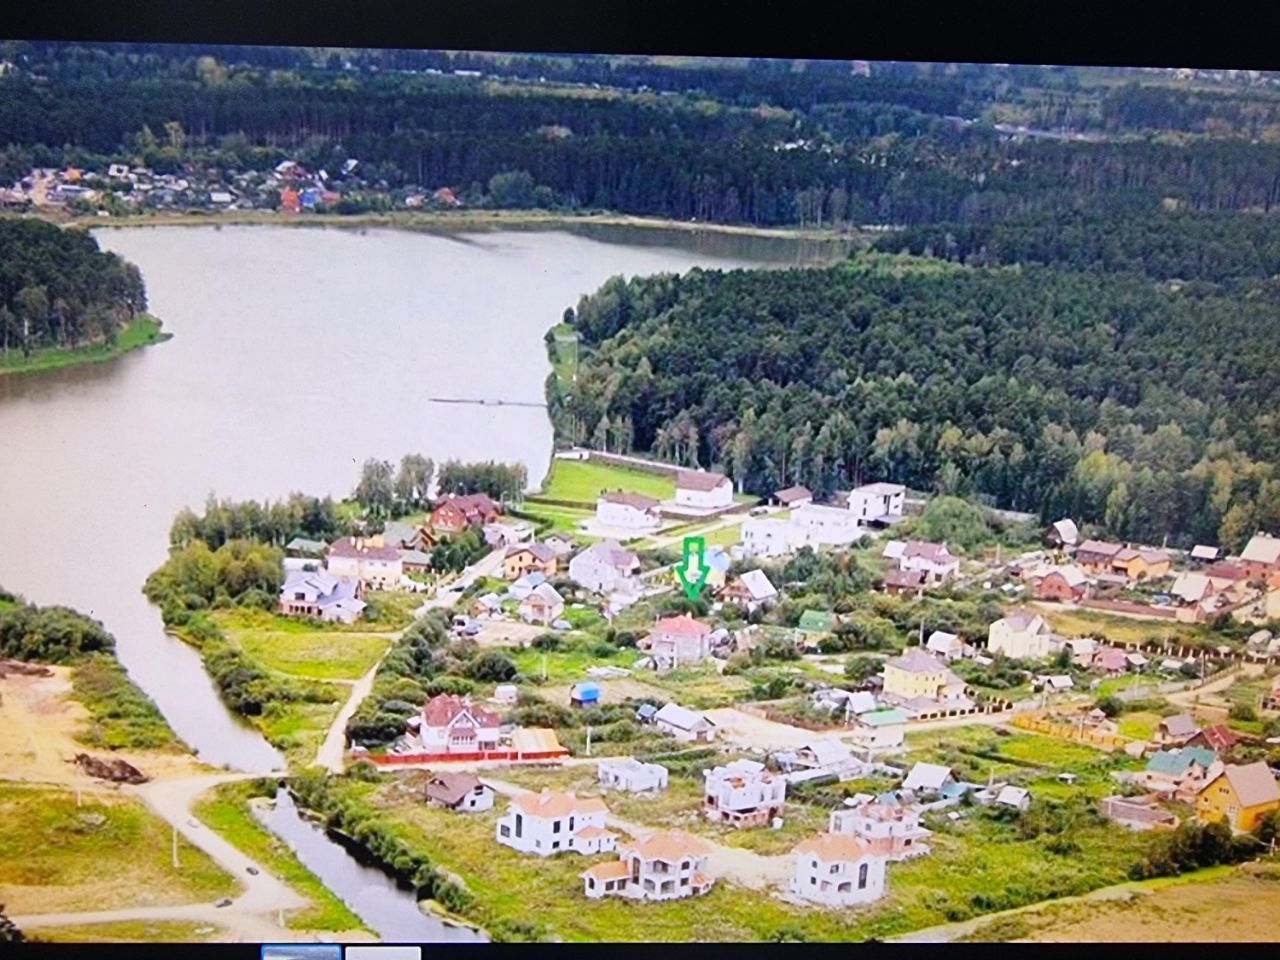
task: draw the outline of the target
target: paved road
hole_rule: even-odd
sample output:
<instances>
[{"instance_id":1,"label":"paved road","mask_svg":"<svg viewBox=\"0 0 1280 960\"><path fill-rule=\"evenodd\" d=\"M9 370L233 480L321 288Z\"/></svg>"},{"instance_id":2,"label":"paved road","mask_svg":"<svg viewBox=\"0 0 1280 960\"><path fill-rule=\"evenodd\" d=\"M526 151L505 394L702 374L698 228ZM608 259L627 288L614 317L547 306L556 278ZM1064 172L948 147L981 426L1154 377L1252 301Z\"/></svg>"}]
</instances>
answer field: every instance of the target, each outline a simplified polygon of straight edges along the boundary
<instances>
[{"instance_id":1,"label":"paved road","mask_svg":"<svg viewBox=\"0 0 1280 960\"><path fill-rule=\"evenodd\" d=\"M472 565L466 568L450 583L439 588L434 596L426 600L416 612L420 616L434 608L447 608L453 606L460 598L462 592L480 577L495 575L501 568L506 548L500 548L491 552Z\"/></svg>"}]
</instances>

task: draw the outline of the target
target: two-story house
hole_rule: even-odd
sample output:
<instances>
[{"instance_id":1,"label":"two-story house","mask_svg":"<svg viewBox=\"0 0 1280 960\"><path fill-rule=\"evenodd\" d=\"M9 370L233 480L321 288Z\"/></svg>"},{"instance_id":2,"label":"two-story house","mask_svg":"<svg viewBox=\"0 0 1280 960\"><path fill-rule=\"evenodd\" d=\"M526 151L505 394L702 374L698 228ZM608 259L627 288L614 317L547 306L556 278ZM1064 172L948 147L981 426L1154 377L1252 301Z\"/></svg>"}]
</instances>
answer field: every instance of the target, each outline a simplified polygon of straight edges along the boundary
<instances>
[{"instance_id":1,"label":"two-story house","mask_svg":"<svg viewBox=\"0 0 1280 960\"><path fill-rule=\"evenodd\" d=\"M659 618L647 636L638 643L639 648L650 654L659 665L669 667L700 662L709 656L711 627L687 614Z\"/></svg>"},{"instance_id":2,"label":"two-story house","mask_svg":"<svg viewBox=\"0 0 1280 960\"><path fill-rule=\"evenodd\" d=\"M619 848L620 860L595 865L582 873L586 897L597 898L613 895L646 900L669 900L704 894L713 886L714 880L707 871L707 861L714 849L708 841L682 830L658 830L644 839L625 843Z\"/></svg>"},{"instance_id":3,"label":"two-story house","mask_svg":"<svg viewBox=\"0 0 1280 960\"><path fill-rule=\"evenodd\" d=\"M1075 563L1091 573L1097 574L1110 572L1114 558L1124 548L1123 544L1093 539L1087 539L1077 547L1074 557Z\"/></svg>"},{"instance_id":4,"label":"two-story house","mask_svg":"<svg viewBox=\"0 0 1280 960\"><path fill-rule=\"evenodd\" d=\"M326 570L339 579L358 580L370 588L386 589L398 586L403 578L403 565L400 551L392 547L377 545L373 541L362 538L343 537L334 542L330 547L325 559Z\"/></svg>"},{"instance_id":5,"label":"two-story house","mask_svg":"<svg viewBox=\"0 0 1280 960\"><path fill-rule=\"evenodd\" d=\"M534 542L514 545L508 548L503 560L503 576L509 580L516 580L530 572L539 572L548 577L554 576L558 568L558 556L548 545Z\"/></svg>"},{"instance_id":6,"label":"two-story house","mask_svg":"<svg viewBox=\"0 0 1280 960\"><path fill-rule=\"evenodd\" d=\"M1264 580L1274 587L1280 587L1280 538L1260 532L1251 537L1241 555L1240 560L1249 580Z\"/></svg>"},{"instance_id":7,"label":"two-story house","mask_svg":"<svg viewBox=\"0 0 1280 960\"><path fill-rule=\"evenodd\" d=\"M1190 802L1197 796L1205 785L1222 771L1223 767L1215 752L1207 748L1184 746L1160 751L1151 756L1144 770L1136 775L1136 780L1148 789Z\"/></svg>"},{"instance_id":8,"label":"two-story house","mask_svg":"<svg viewBox=\"0 0 1280 960\"><path fill-rule=\"evenodd\" d=\"M676 476L675 502L679 506L702 510L712 510L728 507L733 504L733 484L727 477L719 473L697 470L680 470Z\"/></svg>"},{"instance_id":9,"label":"two-story house","mask_svg":"<svg viewBox=\"0 0 1280 960\"><path fill-rule=\"evenodd\" d=\"M459 533L471 526L482 526L496 522L500 514L499 508L486 493L476 493L465 495L447 495L439 499L431 513L430 524L436 530L453 534Z\"/></svg>"},{"instance_id":10,"label":"two-story house","mask_svg":"<svg viewBox=\"0 0 1280 960\"><path fill-rule=\"evenodd\" d=\"M724 822L736 827L753 827L769 823L782 811L785 802L786 782L782 776L770 772L759 762L740 759L704 772L704 812L713 822Z\"/></svg>"},{"instance_id":11,"label":"two-story house","mask_svg":"<svg viewBox=\"0 0 1280 960\"><path fill-rule=\"evenodd\" d=\"M500 732L500 718L484 708L474 704L467 698L451 694L440 694L427 701L422 710L418 728L418 736L424 750L429 753L445 753L466 754L480 752L498 747Z\"/></svg>"},{"instance_id":12,"label":"two-story house","mask_svg":"<svg viewBox=\"0 0 1280 960\"><path fill-rule=\"evenodd\" d=\"M1280 789L1273 774L1264 760L1244 765L1227 765L1215 776L1205 782L1196 798L1196 811L1199 818L1206 821L1225 820L1234 830L1244 832L1253 830L1262 818L1280 807Z\"/></svg>"},{"instance_id":13,"label":"two-story house","mask_svg":"<svg viewBox=\"0 0 1280 960\"><path fill-rule=\"evenodd\" d=\"M991 654L1002 654L1007 657L1017 659L1044 659L1052 653L1053 641L1051 628L1042 616L1027 610L1017 610L994 622L989 627L987 650Z\"/></svg>"},{"instance_id":14,"label":"two-story house","mask_svg":"<svg viewBox=\"0 0 1280 960\"><path fill-rule=\"evenodd\" d=\"M605 594L616 592L640 592L638 576L640 564L637 554L624 548L615 540L602 540L584 549L571 559L568 566L568 576L578 585L593 592Z\"/></svg>"},{"instance_id":15,"label":"two-story house","mask_svg":"<svg viewBox=\"0 0 1280 960\"><path fill-rule=\"evenodd\" d=\"M858 837L841 834L823 833L803 841L794 848L794 870L789 889L794 895L826 906L843 907L872 902L884 895L886 878L886 858L873 852L871 845Z\"/></svg>"},{"instance_id":16,"label":"two-story house","mask_svg":"<svg viewBox=\"0 0 1280 960\"><path fill-rule=\"evenodd\" d=\"M598 497L596 505L596 522L603 526L640 531L651 530L659 526L661 520L658 501L640 494L618 490L604 492Z\"/></svg>"},{"instance_id":17,"label":"two-story house","mask_svg":"<svg viewBox=\"0 0 1280 960\"><path fill-rule=\"evenodd\" d=\"M795 552L803 546L812 544L805 531L793 524L790 520L775 518L754 518L746 521L741 527L741 548L744 555L750 557L780 557Z\"/></svg>"},{"instance_id":18,"label":"two-story house","mask_svg":"<svg viewBox=\"0 0 1280 960\"><path fill-rule=\"evenodd\" d=\"M1077 602L1087 597L1089 593L1089 584L1088 577L1082 569L1073 565L1048 567L1035 578L1033 590L1037 599L1064 602Z\"/></svg>"},{"instance_id":19,"label":"two-story house","mask_svg":"<svg viewBox=\"0 0 1280 960\"><path fill-rule=\"evenodd\" d=\"M361 616L366 604L361 600L362 586L359 580L342 580L323 570L293 570L288 572L279 595L279 609L282 614L308 616L331 622L353 623Z\"/></svg>"},{"instance_id":20,"label":"two-story house","mask_svg":"<svg viewBox=\"0 0 1280 960\"><path fill-rule=\"evenodd\" d=\"M847 498L847 507L861 525L880 524L887 523L902 517L905 505L905 486L884 482L877 482L857 487L850 491Z\"/></svg>"},{"instance_id":21,"label":"two-story house","mask_svg":"<svg viewBox=\"0 0 1280 960\"><path fill-rule=\"evenodd\" d=\"M833 834L854 836L866 841L873 852L893 860L902 860L927 854L930 848L924 842L932 833L920 824L921 806L916 803L904 803L889 795L877 799L865 794L860 794L845 801L848 806L831 812L828 831Z\"/></svg>"},{"instance_id":22,"label":"two-story house","mask_svg":"<svg viewBox=\"0 0 1280 960\"><path fill-rule=\"evenodd\" d=\"M813 545L846 545L857 541L865 535L865 530L859 525L857 516L850 511L838 507L807 503L792 509L790 523L803 542Z\"/></svg>"},{"instance_id":23,"label":"two-story house","mask_svg":"<svg viewBox=\"0 0 1280 960\"><path fill-rule=\"evenodd\" d=\"M607 808L603 800L596 798L578 798L574 792L561 792L545 789L540 792L528 792L512 798L507 813L496 823L496 838L498 842L526 853L547 856L562 852L593 854L610 851L616 848L617 835L606 828Z\"/></svg>"},{"instance_id":24,"label":"two-story house","mask_svg":"<svg viewBox=\"0 0 1280 960\"><path fill-rule=\"evenodd\" d=\"M902 654L885 661L883 669L883 693L906 702L922 697L934 700L958 700L964 697L964 681L942 662L919 647L909 647Z\"/></svg>"},{"instance_id":25,"label":"two-story house","mask_svg":"<svg viewBox=\"0 0 1280 960\"><path fill-rule=\"evenodd\" d=\"M958 575L961 561L951 553L945 543L934 543L927 541L910 540L905 542L898 563L900 569L908 571L916 570L924 574L926 582L931 583L943 582Z\"/></svg>"}]
</instances>

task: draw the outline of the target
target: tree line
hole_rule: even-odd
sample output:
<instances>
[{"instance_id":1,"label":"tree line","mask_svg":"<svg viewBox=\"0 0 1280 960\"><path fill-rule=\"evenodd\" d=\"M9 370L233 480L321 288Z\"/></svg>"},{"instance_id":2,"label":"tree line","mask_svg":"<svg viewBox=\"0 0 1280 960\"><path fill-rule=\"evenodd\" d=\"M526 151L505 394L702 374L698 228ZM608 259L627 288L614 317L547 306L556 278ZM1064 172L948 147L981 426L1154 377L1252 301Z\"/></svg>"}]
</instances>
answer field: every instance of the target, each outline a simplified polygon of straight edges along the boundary
<instances>
[{"instance_id":1,"label":"tree line","mask_svg":"<svg viewBox=\"0 0 1280 960\"><path fill-rule=\"evenodd\" d=\"M683 277L615 278L580 303L571 317L584 346L574 385L548 380L549 403L559 439L610 450L647 452L685 465L721 466L748 491L761 494L798 481L824 496L852 484L883 478L934 492L984 497L991 505L1097 523L1118 536L1155 542L1215 541L1234 549L1258 528L1280 529L1280 424L1273 415L1280 398L1280 302L1275 291L1236 296L1223 290L1169 290L1132 274L1086 274L1059 267L979 268L870 254L825 270L692 271Z\"/></svg>"},{"instance_id":2,"label":"tree line","mask_svg":"<svg viewBox=\"0 0 1280 960\"><path fill-rule=\"evenodd\" d=\"M112 342L121 329L147 308L146 293L139 269L114 253L100 251L96 240L86 231L60 228L45 222L27 219L0 219L0 357L15 349L27 355L43 346L72 347L91 342Z\"/></svg>"}]
</instances>

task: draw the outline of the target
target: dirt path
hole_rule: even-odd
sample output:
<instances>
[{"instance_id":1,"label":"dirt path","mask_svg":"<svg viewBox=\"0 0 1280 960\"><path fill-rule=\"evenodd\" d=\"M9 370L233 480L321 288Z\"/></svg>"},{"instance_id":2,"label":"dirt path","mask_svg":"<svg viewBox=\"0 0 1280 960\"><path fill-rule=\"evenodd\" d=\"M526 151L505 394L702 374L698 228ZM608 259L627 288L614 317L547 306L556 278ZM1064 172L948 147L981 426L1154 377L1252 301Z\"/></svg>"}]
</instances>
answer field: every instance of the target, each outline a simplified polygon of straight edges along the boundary
<instances>
[{"instance_id":1,"label":"dirt path","mask_svg":"<svg viewBox=\"0 0 1280 960\"><path fill-rule=\"evenodd\" d=\"M347 740L345 730L348 722L372 690L378 669L386 653L357 681L341 681L350 683L351 691L347 700L332 722L324 740L318 750L314 763L334 774L341 774L344 769ZM392 639L393 644L400 637L398 632Z\"/></svg>"},{"instance_id":2,"label":"dirt path","mask_svg":"<svg viewBox=\"0 0 1280 960\"><path fill-rule=\"evenodd\" d=\"M713 874L736 884L752 889L763 889L785 883L792 873L793 865L791 855L766 856L747 849L722 845L706 837L702 837L714 847L707 863ZM659 828L610 815L606 819L607 825L637 839L642 839ZM498 794L511 797L533 792L510 782L489 777L480 778Z\"/></svg>"},{"instance_id":3,"label":"dirt path","mask_svg":"<svg viewBox=\"0 0 1280 960\"><path fill-rule=\"evenodd\" d=\"M1205 695L1218 693L1230 687L1242 674L1246 676L1258 675L1264 672L1264 666L1251 664L1238 667L1221 677L1203 686L1180 691L1166 695L1170 703L1189 708L1197 705L1197 701Z\"/></svg>"}]
</instances>

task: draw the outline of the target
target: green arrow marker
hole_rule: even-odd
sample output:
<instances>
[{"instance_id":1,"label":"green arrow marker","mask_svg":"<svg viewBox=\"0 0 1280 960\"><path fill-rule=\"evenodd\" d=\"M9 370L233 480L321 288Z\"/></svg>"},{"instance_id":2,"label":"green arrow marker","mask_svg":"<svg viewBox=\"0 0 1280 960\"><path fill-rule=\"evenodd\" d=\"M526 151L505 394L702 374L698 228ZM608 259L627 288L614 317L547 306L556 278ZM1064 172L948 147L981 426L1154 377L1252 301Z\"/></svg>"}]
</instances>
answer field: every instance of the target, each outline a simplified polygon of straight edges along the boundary
<instances>
[{"instance_id":1,"label":"green arrow marker","mask_svg":"<svg viewBox=\"0 0 1280 960\"><path fill-rule=\"evenodd\" d=\"M683 539L683 561L676 567L676 571L687 597L692 600L697 598L708 578L709 570L704 560L705 542L703 538L690 536Z\"/></svg>"}]
</instances>

